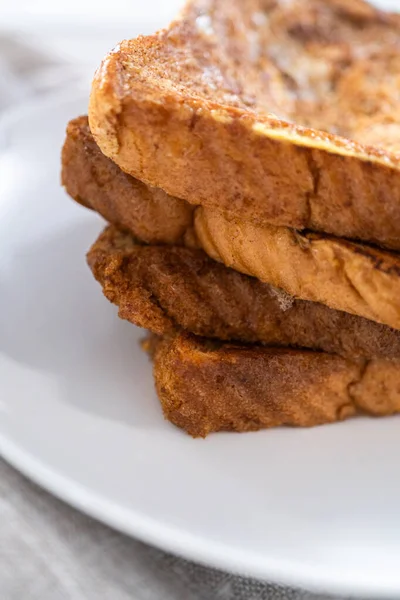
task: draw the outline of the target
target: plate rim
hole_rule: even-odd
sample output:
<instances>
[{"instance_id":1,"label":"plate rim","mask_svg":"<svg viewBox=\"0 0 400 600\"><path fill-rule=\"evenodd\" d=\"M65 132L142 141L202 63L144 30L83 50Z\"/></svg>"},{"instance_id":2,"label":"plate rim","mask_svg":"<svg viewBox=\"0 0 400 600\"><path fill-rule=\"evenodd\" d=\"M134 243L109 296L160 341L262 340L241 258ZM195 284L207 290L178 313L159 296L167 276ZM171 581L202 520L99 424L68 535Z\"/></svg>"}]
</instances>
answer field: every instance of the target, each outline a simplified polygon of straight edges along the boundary
<instances>
[{"instance_id":1,"label":"plate rim","mask_svg":"<svg viewBox=\"0 0 400 600\"><path fill-rule=\"evenodd\" d=\"M123 534L160 549L207 567L221 570L237 576L254 578L266 584L271 583L316 593L357 596L367 598L371 597L392 598L397 596L400 588L383 582L377 583L376 579L366 582L365 579L348 577L341 573L341 579L331 570L319 566L315 568L291 561L275 560L270 556L268 560L255 557L246 553L241 557L236 549L229 555L226 545L214 541L208 545L206 541L196 535L184 533L178 528L165 525L136 511L114 506L112 502L103 498L67 476L58 473L28 453L4 435L0 435L0 456L10 465L41 488L63 502L86 515Z\"/></svg>"},{"instance_id":2,"label":"plate rim","mask_svg":"<svg viewBox=\"0 0 400 600\"><path fill-rule=\"evenodd\" d=\"M400 574L397 583L391 583L375 577L368 580L359 573L352 577L342 571L336 573L334 564L329 567L321 565L313 567L291 560L274 559L271 554L267 557L248 553L242 553L236 548L232 549L225 543L209 541L195 534L187 533L176 527L166 525L135 510L123 508L104 498L98 492L93 492L67 475L57 472L42 461L23 449L21 445L11 439L5 434L0 433L0 456L14 468L36 484L60 500L87 515L122 533L146 543L200 564L245 577L254 577L266 583L273 583L307 590L318 593L339 594L351 594L357 596L391 598L400 594ZM5 111L0 116L0 139L7 134L7 130L18 120L28 116L31 112L39 109L44 110L47 106L64 105L86 99L86 95L78 88L64 92L59 91L40 97L35 97ZM7 148L0 147L0 164L3 151L7 152Z\"/></svg>"}]
</instances>

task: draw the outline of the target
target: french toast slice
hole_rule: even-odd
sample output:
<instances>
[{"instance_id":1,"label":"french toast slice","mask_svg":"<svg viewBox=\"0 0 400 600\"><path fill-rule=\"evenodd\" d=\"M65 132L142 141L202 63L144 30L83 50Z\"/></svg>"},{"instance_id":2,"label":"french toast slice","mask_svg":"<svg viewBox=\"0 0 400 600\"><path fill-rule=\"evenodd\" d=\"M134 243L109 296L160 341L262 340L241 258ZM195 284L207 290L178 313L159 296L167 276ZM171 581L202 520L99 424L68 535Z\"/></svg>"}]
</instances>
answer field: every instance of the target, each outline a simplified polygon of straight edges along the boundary
<instances>
[{"instance_id":1,"label":"french toast slice","mask_svg":"<svg viewBox=\"0 0 400 600\"><path fill-rule=\"evenodd\" d=\"M62 183L70 196L83 205L96 211L108 221L131 231L136 236L147 243L179 243L188 227L192 225L194 207L179 199L168 195L160 189L148 186L126 174L115 164L101 153L91 134L86 115L69 121L62 151Z\"/></svg>"},{"instance_id":2,"label":"french toast slice","mask_svg":"<svg viewBox=\"0 0 400 600\"><path fill-rule=\"evenodd\" d=\"M177 21L154 35L121 42L104 60L94 77L89 110L90 128L101 150L129 174L189 203L226 212L230 218L255 224L280 226L324 232L337 236L363 240L400 250L400 106L398 100L400 85L400 16L380 11L362 0L191 0Z\"/></svg>"},{"instance_id":3,"label":"french toast slice","mask_svg":"<svg viewBox=\"0 0 400 600\"><path fill-rule=\"evenodd\" d=\"M400 361L383 359L355 362L330 354L301 350L217 343L182 333L175 336L148 340L144 347L150 350L154 363L154 377L156 389L166 418L195 437L204 437L215 431L251 431L285 425L307 427L340 421L357 415L384 416L400 412Z\"/></svg>"},{"instance_id":4,"label":"french toast slice","mask_svg":"<svg viewBox=\"0 0 400 600\"><path fill-rule=\"evenodd\" d=\"M95 209L112 223L129 230L137 237L145 242L196 245L201 247L213 258L229 266L285 290L293 296L326 304L335 309L352 313L400 329L400 256L394 252L383 251L370 246L320 234L301 233L286 227L252 225L248 222L230 221L226 215L214 210L193 206L158 189L149 187L121 171L113 162L102 154L94 141L85 118L80 117L69 124L63 151L63 182L68 192L80 202Z\"/></svg>"},{"instance_id":5,"label":"french toast slice","mask_svg":"<svg viewBox=\"0 0 400 600\"><path fill-rule=\"evenodd\" d=\"M294 299L266 284L228 268L212 260L202 250L173 246L148 246L139 243L129 234L108 226L89 251L87 259L94 276L99 281L107 298L119 307L119 316L160 336L172 335L178 330L184 330L204 337L250 343L255 342L276 346L286 346L316 349L353 359L364 358L400 358L400 332L371 321L329 308L321 304Z\"/></svg>"}]
</instances>

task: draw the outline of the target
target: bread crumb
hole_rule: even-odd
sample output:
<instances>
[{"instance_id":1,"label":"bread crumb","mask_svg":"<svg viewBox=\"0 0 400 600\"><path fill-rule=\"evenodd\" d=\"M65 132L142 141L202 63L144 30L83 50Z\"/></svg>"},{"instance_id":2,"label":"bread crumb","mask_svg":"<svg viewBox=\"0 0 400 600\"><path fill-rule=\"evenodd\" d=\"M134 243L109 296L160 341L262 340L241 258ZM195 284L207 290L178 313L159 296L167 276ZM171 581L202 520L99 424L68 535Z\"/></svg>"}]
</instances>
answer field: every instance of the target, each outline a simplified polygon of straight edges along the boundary
<instances>
[{"instance_id":1,"label":"bread crumb","mask_svg":"<svg viewBox=\"0 0 400 600\"><path fill-rule=\"evenodd\" d=\"M280 289L270 285L270 292L271 296L277 299L280 308L284 313L292 307L294 302L294 298L284 291Z\"/></svg>"}]
</instances>

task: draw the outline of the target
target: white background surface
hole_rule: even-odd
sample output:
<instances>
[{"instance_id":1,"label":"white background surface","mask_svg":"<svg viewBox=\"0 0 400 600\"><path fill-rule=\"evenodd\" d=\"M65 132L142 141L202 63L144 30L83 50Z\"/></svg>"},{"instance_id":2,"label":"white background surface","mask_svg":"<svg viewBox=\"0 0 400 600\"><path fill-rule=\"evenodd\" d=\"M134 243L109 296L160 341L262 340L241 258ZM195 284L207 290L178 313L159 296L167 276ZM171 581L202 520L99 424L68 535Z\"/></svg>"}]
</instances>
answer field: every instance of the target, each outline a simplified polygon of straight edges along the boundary
<instances>
[{"instance_id":1,"label":"white background surface","mask_svg":"<svg viewBox=\"0 0 400 600\"><path fill-rule=\"evenodd\" d=\"M139 34L151 33L157 29L166 26L177 13L184 0L114 0L108 1L78 0L18 0L11 2L0 0L0 30L8 30L38 47L53 52L57 57L66 61L75 61L92 72L98 65L103 55L123 39L134 37Z\"/></svg>"}]
</instances>

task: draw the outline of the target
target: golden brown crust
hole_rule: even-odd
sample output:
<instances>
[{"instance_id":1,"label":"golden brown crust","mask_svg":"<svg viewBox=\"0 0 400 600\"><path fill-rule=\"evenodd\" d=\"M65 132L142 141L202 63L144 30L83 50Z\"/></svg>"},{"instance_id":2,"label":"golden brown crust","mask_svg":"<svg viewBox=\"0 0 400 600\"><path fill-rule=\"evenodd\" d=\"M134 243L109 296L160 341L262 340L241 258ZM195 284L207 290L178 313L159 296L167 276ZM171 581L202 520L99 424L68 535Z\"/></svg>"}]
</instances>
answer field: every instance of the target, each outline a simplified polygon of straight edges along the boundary
<instances>
[{"instance_id":1,"label":"golden brown crust","mask_svg":"<svg viewBox=\"0 0 400 600\"><path fill-rule=\"evenodd\" d=\"M94 79L90 104L90 127L101 149L125 171L145 182L192 203L226 211L236 218L259 223L310 229L377 243L400 250L400 154L397 146L398 105L389 100L397 91L400 19L395 16L380 12L360 0L355 3L319 0L285 2L254 0L215 0L207 6L199 0L189 4L182 18L157 35L124 42L104 60ZM375 84L377 72L384 78L381 86ZM377 50L376 39L385 40ZM384 92L386 102L377 102ZM369 147L358 141L378 144Z\"/></svg>"},{"instance_id":2,"label":"golden brown crust","mask_svg":"<svg viewBox=\"0 0 400 600\"><path fill-rule=\"evenodd\" d=\"M88 253L88 261L94 275L100 283L107 298L119 306L120 316L159 335L171 334L178 328L206 337L247 342L261 342L265 344L319 349L351 358L366 357L400 358L400 332L367 320L312 302L296 300L255 279L229 269L207 257L202 251L180 247L146 246L136 243L131 236L109 226L100 236Z\"/></svg>"},{"instance_id":3,"label":"golden brown crust","mask_svg":"<svg viewBox=\"0 0 400 600\"><path fill-rule=\"evenodd\" d=\"M87 117L83 116L73 120L68 124L66 137L62 152L62 183L70 195L80 203L99 212L106 220L130 231L141 239L149 243L179 243L184 233L192 222L193 207L187 203L168 195L160 189L148 186L124 173L120 168L102 154L91 135Z\"/></svg>"},{"instance_id":4,"label":"golden brown crust","mask_svg":"<svg viewBox=\"0 0 400 600\"><path fill-rule=\"evenodd\" d=\"M236 270L253 276L284 290L295 297L317 302L400 329L400 256L394 252L383 251L378 248L319 234L302 234L288 228L269 226L260 227L246 222L238 223L229 220L215 210L197 208L195 218L195 231L201 246L209 256Z\"/></svg>"},{"instance_id":5,"label":"golden brown crust","mask_svg":"<svg viewBox=\"0 0 400 600\"><path fill-rule=\"evenodd\" d=\"M236 346L227 344L213 345L209 341L184 334L159 340L153 357L155 384L166 418L195 437L204 437L212 432L224 430L243 432L285 425L307 427L339 421L360 414L378 416L389 415L400 411L400 370L398 361L382 360L371 361L367 365L346 360L337 356L315 352L272 348Z\"/></svg>"},{"instance_id":6,"label":"golden brown crust","mask_svg":"<svg viewBox=\"0 0 400 600\"><path fill-rule=\"evenodd\" d=\"M324 303L333 308L350 312L400 329L400 259L398 255L327 236L300 234L288 228L269 226L260 227L249 223L229 221L226 216L210 209L198 207L195 212L195 227L197 239L190 235L194 214L194 207L157 189L146 186L123 172L109 159L102 155L90 133L84 117L70 122L63 151L63 182L68 192L80 202L97 210L110 221L129 230L142 240L153 243L157 242L200 244L211 257L227 265L285 290L295 297Z\"/></svg>"}]
</instances>

